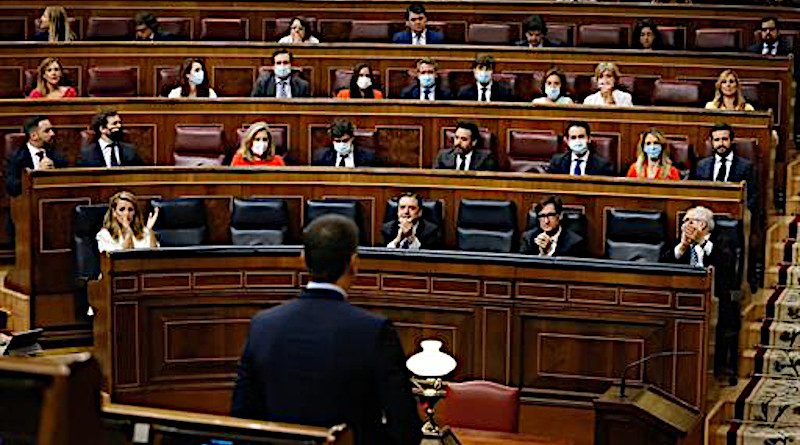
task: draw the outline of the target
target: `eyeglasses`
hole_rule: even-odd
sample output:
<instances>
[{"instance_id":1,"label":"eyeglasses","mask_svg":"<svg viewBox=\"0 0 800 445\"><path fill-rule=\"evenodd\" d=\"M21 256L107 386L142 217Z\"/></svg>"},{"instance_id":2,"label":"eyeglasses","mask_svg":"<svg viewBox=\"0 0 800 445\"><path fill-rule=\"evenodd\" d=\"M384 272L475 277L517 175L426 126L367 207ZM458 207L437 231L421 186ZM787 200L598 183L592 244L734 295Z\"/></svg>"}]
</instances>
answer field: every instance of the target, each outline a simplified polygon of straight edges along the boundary
<instances>
[{"instance_id":1,"label":"eyeglasses","mask_svg":"<svg viewBox=\"0 0 800 445\"><path fill-rule=\"evenodd\" d=\"M704 220L697 218L687 218L689 217L682 219L682 223L687 223L691 221L696 222L703 222Z\"/></svg>"},{"instance_id":2,"label":"eyeglasses","mask_svg":"<svg viewBox=\"0 0 800 445\"><path fill-rule=\"evenodd\" d=\"M537 218L540 219L544 219L558 216L558 213L543 213L545 214L541 214L537 215Z\"/></svg>"}]
</instances>

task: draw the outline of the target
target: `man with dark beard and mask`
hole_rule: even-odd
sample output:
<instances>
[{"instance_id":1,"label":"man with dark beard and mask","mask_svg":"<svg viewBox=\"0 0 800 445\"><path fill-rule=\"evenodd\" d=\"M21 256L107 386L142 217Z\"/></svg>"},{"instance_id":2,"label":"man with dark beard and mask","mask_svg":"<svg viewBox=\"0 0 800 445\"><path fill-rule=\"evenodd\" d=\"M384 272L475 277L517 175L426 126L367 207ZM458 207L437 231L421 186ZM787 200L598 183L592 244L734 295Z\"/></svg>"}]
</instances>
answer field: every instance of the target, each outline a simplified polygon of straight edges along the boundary
<instances>
[{"instance_id":1,"label":"man with dark beard and mask","mask_svg":"<svg viewBox=\"0 0 800 445\"><path fill-rule=\"evenodd\" d=\"M551 159L548 172L558 174L568 174L576 176L592 175L611 176L616 174L610 161L597 155L590 149L591 143L591 131L588 123L580 121L568 122L564 141L569 148L568 152L554 155Z\"/></svg>"},{"instance_id":2,"label":"man with dark beard and mask","mask_svg":"<svg viewBox=\"0 0 800 445\"><path fill-rule=\"evenodd\" d=\"M534 210L538 219L539 227L524 232L522 236L521 253L531 254L550 257L560 256L584 257L586 250L586 241L584 237L560 225L563 207L562 201L557 197L551 196L534 206Z\"/></svg>"},{"instance_id":3,"label":"man with dark beard and mask","mask_svg":"<svg viewBox=\"0 0 800 445\"><path fill-rule=\"evenodd\" d=\"M53 140L55 136L55 130L49 119L44 116L35 116L25 121L24 128L27 139L26 144L18 148L8 160L6 168L6 187L8 196L18 196L21 192L21 182L24 169L43 170L66 167L68 163L53 149Z\"/></svg>"},{"instance_id":4,"label":"man with dark beard and mask","mask_svg":"<svg viewBox=\"0 0 800 445\"><path fill-rule=\"evenodd\" d=\"M451 148L444 148L440 150L435 159L433 165L434 169L452 169L464 171L493 171L497 170L497 163L490 149L482 149L481 145L483 141L478 127L474 122L462 121L458 121L453 136L453 144Z\"/></svg>"},{"instance_id":5,"label":"man with dark beard and mask","mask_svg":"<svg viewBox=\"0 0 800 445\"><path fill-rule=\"evenodd\" d=\"M716 123L710 131L709 136L714 154L699 161L696 170L696 179L701 180L720 182L737 182L746 181L747 199L747 207L753 212L758 201L758 191L751 162L737 155L733 149L734 133L729 125L724 123Z\"/></svg>"},{"instance_id":6,"label":"man with dark beard and mask","mask_svg":"<svg viewBox=\"0 0 800 445\"><path fill-rule=\"evenodd\" d=\"M349 119L343 118L337 118L333 122L328 130L332 142L331 146L320 149L315 151L312 158L312 166L365 167L376 166L376 161L375 152L372 150L355 146L355 127Z\"/></svg>"},{"instance_id":7,"label":"man with dark beard and mask","mask_svg":"<svg viewBox=\"0 0 800 445\"><path fill-rule=\"evenodd\" d=\"M116 110L111 109L101 111L92 118L92 125L94 133L94 141L82 147L75 166L81 167L108 167L131 166L140 166L145 165L137 153L136 147L132 144L124 142L124 133L121 119Z\"/></svg>"}]
</instances>

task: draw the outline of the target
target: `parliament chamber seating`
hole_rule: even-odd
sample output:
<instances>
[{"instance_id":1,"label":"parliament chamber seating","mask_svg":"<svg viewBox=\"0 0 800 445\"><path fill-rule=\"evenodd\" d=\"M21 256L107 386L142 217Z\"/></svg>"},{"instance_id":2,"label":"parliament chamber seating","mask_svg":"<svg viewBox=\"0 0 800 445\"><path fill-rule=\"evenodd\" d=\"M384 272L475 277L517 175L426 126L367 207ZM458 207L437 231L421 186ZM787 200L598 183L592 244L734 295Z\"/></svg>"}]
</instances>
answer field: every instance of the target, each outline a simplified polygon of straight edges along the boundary
<instances>
[{"instance_id":1,"label":"parliament chamber seating","mask_svg":"<svg viewBox=\"0 0 800 445\"><path fill-rule=\"evenodd\" d=\"M701 85L699 82L684 81L665 81L660 79L655 81L651 99L651 104L659 106L694 107L699 107L703 106L700 95Z\"/></svg>"},{"instance_id":2,"label":"parliament chamber seating","mask_svg":"<svg viewBox=\"0 0 800 445\"><path fill-rule=\"evenodd\" d=\"M134 21L132 17L89 17L85 36L85 40L108 41L119 41L132 40L134 36Z\"/></svg>"},{"instance_id":3,"label":"parliament chamber seating","mask_svg":"<svg viewBox=\"0 0 800 445\"><path fill-rule=\"evenodd\" d=\"M217 166L221 165L225 157L225 148L224 127L221 125L210 125L206 126L177 126L175 129L175 137L174 160L176 166Z\"/></svg>"},{"instance_id":4,"label":"parliament chamber seating","mask_svg":"<svg viewBox=\"0 0 800 445\"><path fill-rule=\"evenodd\" d=\"M161 31L169 34L173 40L182 41L188 41L192 39L193 31L193 23L191 17L158 17L157 22Z\"/></svg>"},{"instance_id":5,"label":"parliament chamber seating","mask_svg":"<svg viewBox=\"0 0 800 445\"><path fill-rule=\"evenodd\" d=\"M559 152L561 148L561 138L556 134L530 131L512 130L509 135L510 139L508 157L511 171L522 172L545 172L551 157Z\"/></svg>"},{"instance_id":6,"label":"parliament chamber seating","mask_svg":"<svg viewBox=\"0 0 800 445\"><path fill-rule=\"evenodd\" d=\"M588 233L588 220L583 208L579 207L563 206L562 213L560 222L561 226L576 233L586 238ZM533 206L528 211L526 215L526 224L525 231L533 230L539 227L538 217Z\"/></svg>"},{"instance_id":7,"label":"parliament chamber seating","mask_svg":"<svg viewBox=\"0 0 800 445\"><path fill-rule=\"evenodd\" d=\"M658 29L661 36L664 49L681 50L686 49L686 28L683 26L664 26L658 25ZM637 36L632 36L632 38L637 38Z\"/></svg>"},{"instance_id":8,"label":"parliament chamber seating","mask_svg":"<svg viewBox=\"0 0 800 445\"><path fill-rule=\"evenodd\" d=\"M718 51L742 51L742 30L739 28L701 28L695 30L694 43L694 48L699 50Z\"/></svg>"},{"instance_id":9,"label":"parliament chamber seating","mask_svg":"<svg viewBox=\"0 0 800 445\"><path fill-rule=\"evenodd\" d=\"M204 201L196 198L174 198L172 199L150 199L150 205L152 209L159 208L159 215L154 228L162 247L198 246L206 244L209 232Z\"/></svg>"},{"instance_id":10,"label":"parliament chamber seating","mask_svg":"<svg viewBox=\"0 0 800 445\"><path fill-rule=\"evenodd\" d=\"M725 243L730 246L730 250L735 257L731 264L735 264L734 277L734 283L741 283L744 277L745 261L746 261L745 246L746 247L743 223L742 221L724 214L714 214L715 226L714 230ZM733 291L738 292L738 290L735 286Z\"/></svg>"},{"instance_id":11,"label":"parliament chamber seating","mask_svg":"<svg viewBox=\"0 0 800 445\"><path fill-rule=\"evenodd\" d=\"M477 24L468 25L467 38L467 43L483 45L502 45L513 44L517 33L512 27L512 25L506 24L483 23Z\"/></svg>"},{"instance_id":12,"label":"parliament chamber seating","mask_svg":"<svg viewBox=\"0 0 800 445\"><path fill-rule=\"evenodd\" d=\"M234 198L231 216L230 230L232 245L281 245L286 243L290 225L287 204L285 200L272 198L252 198L246 199Z\"/></svg>"},{"instance_id":13,"label":"parliament chamber seating","mask_svg":"<svg viewBox=\"0 0 800 445\"><path fill-rule=\"evenodd\" d=\"M354 74L353 69L337 69L331 72L331 77L330 82L331 88L330 95L335 97L337 93L341 90L350 88L350 84L351 78ZM374 69L372 70L373 82L373 88L377 88L383 91L383 82L381 82L381 74L379 70Z\"/></svg>"},{"instance_id":14,"label":"parliament chamber seating","mask_svg":"<svg viewBox=\"0 0 800 445\"><path fill-rule=\"evenodd\" d=\"M629 48L629 29L627 25L616 25L598 24L596 25L583 25L578 28L578 46L597 48Z\"/></svg>"},{"instance_id":15,"label":"parliament chamber seating","mask_svg":"<svg viewBox=\"0 0 800 445\"><path fill-rule=\"evenodd\" d=\"M665 213L657 211L621 209L607 209L606 214L606 258L630 261L640 261L657 262L665 246L666 222Z\"/></svg>"},{"instance_id":16,"label":"parliament chamber seating","mask_svg":"<svg viewBox=\"0 0 800 445\"><path fill-rule=\"evenodd\" d=\"M3 159L5 163L11 155L16 152L16 150L25 145L27 141L27 135L22 132L18 133L6 133L4 136L5 150L4 148Z\"/></svg>"},{"instance_id":17,"label":"parliament chamber seating","mask_svg":"<svg viewBox=\"0 0 800 445\"><path fill-rule=\"evenodd\" d=\"M516 204L512 201L486 200L462 198L459 204L457 230L459 250L489 252L509 253L518 250Z\"/></svg>"},{"instance_id":18,"label":"parliament chamber seating","mask_svg":"<svg viewBox=\"0 0 800 445\"><path fill-rule=\"evenodd\" d=\"M98 280L100 273L100 255L96 239L97 234L103 226L105 215L108 209L108 204L96 204L75 206L73 229L73 243L72 247L74 252L75 306L76 316L81 320L89 307L87 291L89 281Z\"/></svg>"},{"instance_id":19,"label":"parliament chamber seating","mask_svg":"<svg viewBox=\"0 0 800 445\"><path fill-rule=\"evenodd\" d=\"M389 41L391 37L390 32L389 23L385 21L364 21L358 20L352 22L352 26L350 30L348 41L355 42L384 42Z\"/></svg>"},{"instance_id":20,"label":"parliament chamber seating","mask_svg":"<svg viewBox=\"0 0 800 445\"><path fill-rule=\"evenodd\" d=\"M201 20L200 25L201 25L200 40L217 41L245 41L248 34L248 21L244 19L214 18L206 18Z\"/></svg>"},{"instance_id":21,"label":"parliament chamber seating","mask_svg":"<svg viewBox=\"0 0 800 445\"><path fill-rule=\"evenodd\" d=\"M71 86L75 87L79 97L81 94L81 81L80 77L81 69L76 67L64 67L62 73L63 77L61 83L64 86ZM24 72L23 88L22 95L27 97L34 88L36 88L38 81L38 68L26 69Z\"/></svg>"},{"instance_id":22,"label":"parliament chamber seating","mask_svg":"<svg viewBox=\"0 0 800 445\"><path fill-rule=\"evenodd\" d=\"M354 199L334 198L325 198L321 200L310 200L306 202L304 226L308 226L313 220L321 216L331 214L335 214L343 216L354 221L359 228L359 245L368 245L371 235L364 230L366 225L364 222L365 215L362 209L362 205L360 201Z\"/></svg>"},{"instance_id":23,"label":"parliament chamber seating","mask_svg":"<svg viewBox=\"0 0 800 445\"><path fill-rule=\"evenodd\" d=\"M272 141L275 146L276 154L286 157L289 150L287 143L287 129L283 126L270 125L269 131L271 135ZM236 129L236 151L240 147L243 140L249 127L245 125Z\"/></svg>"},{"instance_id":24,"label":"parliament chamber seating","mask_svg":"<svg viewBox=\"0 0 800 445\"><path fill-rule=\"evenodd\" d=\"M692 144L684 137L675 138L667 135L667 146L670 152L670 157L673 162L673 166L678 170L682 179L688 179L689 175L691 174L692 168L695 164L696 158Z\"/></svg>"},{"instance_id":25,"label":"parliament chamber seating","mask_svg":"<svg viewBox=\"0 0 800 445\"><path fill-rule=\"evenodd\" d=\"M473 381L455 382L449 383L447 387L447 396L437 407L437 416L441 425L479 430L515 433L518 429L519 407L519 388L512 387L485 380L471 380Z\"/></svg>"},{"instance_id":26,"label":"parliament chamber seating","mask_svg":"<svg viewBox=\"0 0 800 445\"><path fill-rule=\"evenodd\" d=\"M548 31L547 37L552 42L564 46L573 46L576 25L572 24L556 23L547 23Z\"/></svg>"},{"instance_id":27,"label":"parliament chamber seating","mask_svg":"<svg viewBox=\"0 0 800 445\"><path fill-rule=\"evenodd\" d=\"M443 233L446 229L444 215L444 206L443 202L439 200L427 199L423 198L421 203L422 211L421 217L426 220L434 223L442 229ZM397 220L398 203L397 199L388 199L384 218L384 223Z\"/></svg>"},{"instance_id":28,"label":"parliament chamber seating","mask_svg":"<svg viewBox=\"0 0 800 445\"><path fill-rule=\"evenodd\" d=\"M179 86L180 85L181 69L180 64L173 67L161 67L158 69L157 84L156 89L158 96L167 97L171 90Z\"/></svg>"},{"instance_id":29,"label":"parliament chamber seating","mask_svg":"<svg viewBox=\"0 0 800 445\"><path fill-rule=\"evenodd\" d=\"M283 36L289 34L291 23L294 17L288 17L286 18L279 18L272 21L264 21L265 31L264 35L266 40L272 40L277 41ZM316 34L317 30L317 19L314 17L305 17L304 20L309 27L312 34ZM271 32L266 32L271 30Z\"/></svg>"},{"instance_id":30,"label":"parliament chamber seating","mask_svg":"<svg viewBox=\"0 0 800 445\"><path fill-rule=\"evenodd\" d=\"M125 67L97 66L88 69L87 95L91 97L135 97L139 95L139 89L138 89L140 73L136 67Z\"/></svg>"}]
</instances>

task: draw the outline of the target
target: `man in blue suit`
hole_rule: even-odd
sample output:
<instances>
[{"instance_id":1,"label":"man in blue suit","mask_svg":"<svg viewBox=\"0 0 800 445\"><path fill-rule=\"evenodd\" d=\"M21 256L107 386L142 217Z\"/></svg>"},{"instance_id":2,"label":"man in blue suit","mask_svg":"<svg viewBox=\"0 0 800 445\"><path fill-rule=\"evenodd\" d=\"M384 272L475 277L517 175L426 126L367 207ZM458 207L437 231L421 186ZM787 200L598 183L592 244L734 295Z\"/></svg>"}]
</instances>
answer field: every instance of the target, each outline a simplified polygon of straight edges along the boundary
<instances>
[{"instance_id":1,"label":"man in blue suit","mask_svg":"<svg viewBox=\"0 0 800 445\"><path fill-rule=\"evenodd\" d=\"M405 15L408 31L403 31L393 34L392 43L400 43L418 45L440 44L444 43L444 34L437 31L427 29L427 14L425 8L422 4L414 3L407 7Z\"/></svg>"},{"instance_id":2,"label":"man in blue suit","mask_svg":"<svg viewBox=\"0 0 800 445\"><path fill-rule=\"evenodd\" d=\"M348 167L352 168L357 167L368 167L377 165L375 150L355 146L355 127L349 119L345 118L336 118L332 123L328 130L331 140L331 146L326 147L316 150L312 155L312 160L311 165L316 166Z\"/></svg>"},{"instance_id":3,"label":"man in blue suit","mask_svg":"<svg viewBox=\"0 0 800 445\"><path fill-rule=\"evenodd\" d=\"M262 311L253 317L247 342L240 361L231 414L238 417L329 427L344 423L353 429L356 444L420 444L421 425L412 393L409 373L404 366L405 359L398 335L388 320L351 305L347 299L347 291L358 268L358 229L353 221L339 215L325 215L314 220L304 231L304 256L311 280L298 298L274 308Z\"/></svg>"},{"instance_id":4,"label":"man in blue suit","mask_svg":"<svg viewBox=\"0 0 800 445\"><path fill-rule=\"evenodd\" d=\"M747 205L751 212L757 211L758 197L758 189L752 165L750 161L738 155L734 150L733 143L735 136L731 127L724 123L716 123L709 132L713 154L700 160L697 165L695 178L699 180L719 182L746 182L747 200Z\"/></svg>"}]
</instances>

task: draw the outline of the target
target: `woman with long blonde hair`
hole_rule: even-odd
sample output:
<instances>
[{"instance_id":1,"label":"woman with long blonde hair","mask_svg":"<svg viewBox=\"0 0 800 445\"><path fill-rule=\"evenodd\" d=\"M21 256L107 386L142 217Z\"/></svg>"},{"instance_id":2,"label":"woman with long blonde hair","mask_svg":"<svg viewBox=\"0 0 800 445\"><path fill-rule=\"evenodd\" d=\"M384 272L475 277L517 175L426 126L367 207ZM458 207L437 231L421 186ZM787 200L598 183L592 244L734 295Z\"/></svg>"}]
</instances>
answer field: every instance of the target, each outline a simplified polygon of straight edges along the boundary
<instances>
[{"instance_id":1,"label":"woman with long blonde hair","mask_svg":"<svg viewBox=\"0 0 800 445\"><path fill-rule=\"evenodd\" d=\"M680 175L678 171L674 166L669 156L669 150L666 139L663 133L654 129L650 129L640 135L637 151L638 155L637 159L630 167L627 173L626 177L630 178L651 179L676 181L680 180Z\"/></svg>"},{"instance_id":2,"label":"woman with long blonde hair","mask_svg":"<svg viewBox=\"0 0 800 445\"><path fill-rule=\"evenodd\" d=\"M732 69L728 69L721 72L715 84L715 95L714 99L705 105L705 109L729 110L744 111L754 111L754 107L746 101L741 85L738 74Z\"/></svg>"},{"instance_id":3,"label":"woman with long blonde hair","mask_svg":"<svg viewBox=\"0 0 800 445\"><path fill-rule=\"evenodd\" d=\"M157 207L149 216L145 224L139 210L135 195L127 191L120 191L112 196L109 201L109 207L105 215L103 227L96 236L99 252L104 253L127 249L142 248L152 248L159 247L153 228L157 220L159 212Z\"/></svg>"},{"instance_id":4,"label":"woman with long blonde hair","mask_svg":"<svg viewBox=\"0 0 800 445\"><path fill-rule=\"evenodd\" d=\"M281 156L275 154L275 146L267 122L260 121L252 124L247 130L241 142L240 146L232 160L231 166L284 166L285 162Z\"/></svg>"},{"instance_id":5,"label":"woman with long blonde hair","mask_svg":"<svg viewBox=\"0 0 800 445\"><path fill-rule=\"evenodd\" d=\"M58 6L47 6L39 20L39 30L35 36L35 40L55 42L63 42L75 40L75 36L70 28L69 19L65 8Z\"/></svg>"},{"instance_id":6,"label":"woman with long blonde hair","mask_svg":"<svg viewBox=\"0 0 800 445\"><path fill-rule=\"evenodd\" d=\"M78 96L75 88L62 85L63 75L63 68L61 62L56 58L48 57L41 62L38 68L38 73L37 86L29 93L29 98L37 99L38 98L52 99L69 98Z\"/></svg>"}]
</instances>

